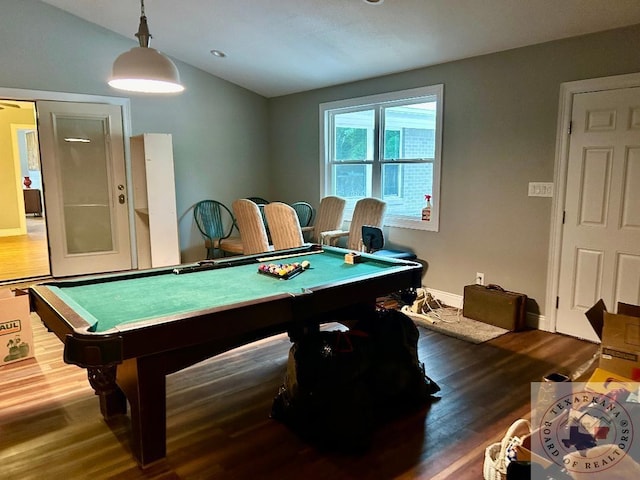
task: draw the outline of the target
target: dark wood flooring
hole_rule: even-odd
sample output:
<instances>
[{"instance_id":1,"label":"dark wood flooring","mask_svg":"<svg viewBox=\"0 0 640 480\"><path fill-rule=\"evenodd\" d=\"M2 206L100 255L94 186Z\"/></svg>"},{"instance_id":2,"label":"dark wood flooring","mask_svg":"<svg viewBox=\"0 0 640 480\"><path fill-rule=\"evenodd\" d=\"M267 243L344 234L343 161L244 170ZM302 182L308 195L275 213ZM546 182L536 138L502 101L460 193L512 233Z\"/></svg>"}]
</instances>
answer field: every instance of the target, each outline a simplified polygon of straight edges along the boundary
<instances>
[{"instance_id":1,"label":"dark wood flooring","mask_svg":"<svg viewBox=\"0 0 640 480\"><path fill-rule=\"evenodd\" d=\"M366 454L352 455L321 451L304 442L285 426L269 417L272 400L283 380L290 343L283 334L232 351L167 377L167 459L142 471L130 456L128 417L122 417L108 426L99 414L98 399L90 388L83 369L62 363L62 343L33 317L36 358L0 368L0 478L17 480L30 479L276 479L481 479L484 448L498 439L515 419L529 415L529 383L552 371L571 373L593 357L598 345L560 335L534 330L508 334L483 344L475 345L420 328L419 352L428 374L443 388L431 404L377 428L371 449Z\"/></svg>"}]
</instances>

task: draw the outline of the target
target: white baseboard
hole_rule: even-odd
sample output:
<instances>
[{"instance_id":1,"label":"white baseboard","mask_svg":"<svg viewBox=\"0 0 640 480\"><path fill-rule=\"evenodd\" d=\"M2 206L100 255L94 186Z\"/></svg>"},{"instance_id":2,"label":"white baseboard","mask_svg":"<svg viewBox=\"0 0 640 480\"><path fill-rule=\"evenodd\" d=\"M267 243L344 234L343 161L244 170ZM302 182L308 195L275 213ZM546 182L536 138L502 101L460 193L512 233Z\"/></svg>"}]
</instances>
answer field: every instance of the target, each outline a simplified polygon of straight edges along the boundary
<instances>
[{"instance_id":1,"label":"white baseboard","mask_svg":"<svg viewBox=\"0 0 640 480\"><path fill-rule=\"evenodd\" d=\"M457 308L463 308L463 296L429 288L426 290L435 298L446 305ZM548 320L544 315L527 312L525 320L527 327L547 331L551 331Z\"/></svg>"},{"instance_id":2,"label":"white baseboard","mask_svg":"<svg viewBox=\"0 0 640 480\"><path fill-rule=\"evenodd\" d=\"M450 293L429 288L426 290L435 298L446 305L457 308L463 308L463 296Z\"/></svg>"},{"instance_id":3,"label":"white baseboard","mask_svg":"<svg viewBox=\"0 0 640 480\"><path fill-rule=\"evenodd\" d=\"M555 332L550 327L548 319L543 315L527 312L526 324L530 327L550 332Z\"/></svg>"}]
</instances>

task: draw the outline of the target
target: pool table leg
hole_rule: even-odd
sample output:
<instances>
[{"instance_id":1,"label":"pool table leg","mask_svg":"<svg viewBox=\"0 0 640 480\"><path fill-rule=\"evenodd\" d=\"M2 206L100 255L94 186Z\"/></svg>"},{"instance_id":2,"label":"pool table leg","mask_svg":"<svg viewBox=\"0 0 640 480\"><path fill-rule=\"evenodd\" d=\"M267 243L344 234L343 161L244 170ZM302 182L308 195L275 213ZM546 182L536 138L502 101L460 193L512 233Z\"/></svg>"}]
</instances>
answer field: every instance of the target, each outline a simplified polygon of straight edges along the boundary
<instances>
[{"instance_id":1,"label":"pool table leg","mask_svg":"<svg viewBox=\"0 0 640 480\"><path fill-rule=\"evenodd\" d=\"M126 360L118 366L117 377L117 382L129 401L131 412L132 444L132 453L140 465L144 467L166 456L166 381L165 372L152 357L140 357Z\"/></svg>"}]
</instances>

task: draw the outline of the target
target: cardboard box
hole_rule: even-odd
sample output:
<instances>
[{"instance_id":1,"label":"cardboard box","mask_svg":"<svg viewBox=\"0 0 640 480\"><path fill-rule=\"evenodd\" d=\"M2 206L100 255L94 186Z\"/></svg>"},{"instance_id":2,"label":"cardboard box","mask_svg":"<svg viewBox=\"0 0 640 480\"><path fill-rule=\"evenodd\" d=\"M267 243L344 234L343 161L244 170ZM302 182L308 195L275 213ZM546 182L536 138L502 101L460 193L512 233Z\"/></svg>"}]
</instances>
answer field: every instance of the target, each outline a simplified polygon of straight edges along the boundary
<instances>
[{"instance_id":1,"label":"cardboard box","mask_svg":"<svg viewBox=\"0 0 640 480\"><path fill-rule=\"evenodd\" d=\"M8 288L0 289L0 366L34 357L33 338L30 319L29 298L27 293L19 290L18 289L15 293Z\"/></svg>"},{"instance_id":2,"label":"cardboard box","mask_svg":"<svg viewBox=\"0 0 640 480\"><path fill-rule=\"evenodd\" d=\"M597 393L605 394L606 395L620 389L624 389L630 392L634 391L637 387L637 382L633 382L632 380L615 373L597 367L587 382L586 389Z\"/></svg>"},{"instance_id":3,"label":"cardboard box","mask_svg":"<svg viewBox=\"0 0 640 480\"><path fill-rule=\"evenodd\" d=\"M636 381L640 381L640 318L631 316L604 312L604 321L600 363L600 367L604 369L621 375Z\"/></svg>"},{"instance_id":4,"label":"cardboard box","mask_svg":"<svg viewBox=\"0 0 640 480\"><path fill-rule=\"evenodd\" d=\"M601 300L585 313L588 319L601 341L601 346L599 366L602 369L634 381L640 381L640 307L628 304L618 303L618 314L607 312L604 302Z\"/></svg>"},{"instance_id":5,"label":"cardboard box","mask_svg":"<svg viewBox=\"0 0 640 480\"><path fill-rule=\"evenodd\" d=\"M640 383L624 377L620 375L597 367L587 382L585 388L589 391L598 393L630 403L640 404Z\"/></svg>"}]
</instances>

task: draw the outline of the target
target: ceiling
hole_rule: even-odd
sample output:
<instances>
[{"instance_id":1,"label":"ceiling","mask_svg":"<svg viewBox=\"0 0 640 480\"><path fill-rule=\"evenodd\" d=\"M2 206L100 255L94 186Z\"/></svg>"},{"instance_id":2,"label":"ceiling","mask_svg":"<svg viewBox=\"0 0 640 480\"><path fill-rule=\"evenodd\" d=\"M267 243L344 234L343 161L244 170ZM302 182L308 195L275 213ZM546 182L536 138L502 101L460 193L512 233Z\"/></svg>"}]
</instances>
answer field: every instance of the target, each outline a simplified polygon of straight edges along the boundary
<instances>
[{"instance_id":1,"label":"ceiling","mask_svg":"<svg viewBox=\"0 0 640 480\"><path fill-rule=\"evenodd\" d=\"M498 51L640 23L640 2L636 0L387 0L371 6L362 0L145 0L145 11L153 38L151 46L179 60L267 97L274 97L408 70ZM130 39L134 45L140 14L140 0L42 0ZM225 52L226 58L217 58L210 53L213 48Z\"/></svg>"}]
</instances>

